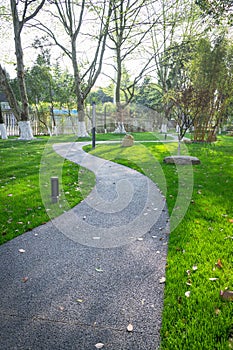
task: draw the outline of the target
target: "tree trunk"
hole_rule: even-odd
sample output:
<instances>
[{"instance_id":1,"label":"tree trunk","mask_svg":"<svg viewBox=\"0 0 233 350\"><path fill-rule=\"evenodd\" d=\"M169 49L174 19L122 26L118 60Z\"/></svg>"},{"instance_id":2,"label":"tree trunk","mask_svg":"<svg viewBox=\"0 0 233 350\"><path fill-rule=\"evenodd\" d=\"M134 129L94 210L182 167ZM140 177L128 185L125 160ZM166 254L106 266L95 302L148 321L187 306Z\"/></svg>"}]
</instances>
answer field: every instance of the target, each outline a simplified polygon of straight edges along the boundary
<instances>
[{"instance_id":1,"label":"tree trunk","mask_svg":"<svg viewBox=\"0 0 233 350\"><path fill-rule=\"evenodd\" d=\"M33 138L30 125L29 114L29 107L27 94L26 89L24 73L23 52L21 41L21 33L23 26L23 22L19 20L16 1L14 0L10 0L13 23L14 33L15 52L17 63L17 77L18 81L21 100L22 106L21 104L20 123L20 128L21 134L20 139L24 139L25 134L25 140L29 140L29 137Z\"/></svg>"},{"instance_id":2,"label":"tree trunk","mask_svg":"<svg viewBox=\"0 0 233 350\"><path fill-rule=\"evenodd\" d=\"M22 140L31 140L35 137L33 137L32 129L30 123L30 121L19 121L18 123L20 131L20 135L19 139Z\"/></svg>"},{"instance_id":3,"label":"tree trunk","mask_svg":"<svg viewBox=\"0 0 233 350\"><path fill-rule=\"evenodd\" d=\"M77 136L82 138L83 137L89 137L89 135L86 129L85 117L84 106L84 105L79 103L78 108L78 134Z\"/></svg>"},{"instance_id":4,"label":"tree trunk","mask_svg":"<svg viewBox=\"0 0 233 350\"><path fill-rule=\"evenodd\" d=\"M117 73L115 91L116 114L116 120L117 126L115 130L114 129L114 133L119 134L126 134L126 131L124 126L124 122L123 107L121 103L121 98L120 94L122 75L122 71L121 52L119 46L116 50L117 62L117 69L116 67Z\"/></svg>"},{"instance_id":5,"label":"tree trunk","mask_svg":"<svg viewBox=\"0 0 233 350\"><path fill-rule=\"evenodd\" d=\"M75 38L73 38L72 43L72 62L74 74L75 87L75 91L77 100L78 123L78 137L89 137L89 135L86 129L85 118L85 114L84 101L83 94L81 88L81 80L77 63L76 48L76 43Z\"/></svg>"},{"instance_id":6,"label":"tree trunk","mask_svg":"<svg viewBox=\"0 0 233 350\"><path fill-rule=\"evenodd\" d=\"M6 128L4 123L0 123L0 127L1 139L5 139L4 140L8 139Z\"/></svg>"},{"instance_id":7,"label":"tree trunk","mask_svg":"<svg viewBox=\"0 0 233 350\"><path fill-rule=\"evenodd\" d=\"M18 119L19 122L21 113L20 108L18 102L15 97L14 93L10 85L5 71L0 64L0 84L6 96L8 102L11 108L16 119L17 121Z\"/></svg>"},{"instance_id":8,"label":"tree trunk","mask_svg":"<svg viewBox=\"0 0 233 350\"><path fill-rule=\"evenodd\" d=\"M1 101L0 103L0 128L1 138L4 139L8 139L7 133L4 121L3 114L2 115Z\"/></svg>"}]
</instances>

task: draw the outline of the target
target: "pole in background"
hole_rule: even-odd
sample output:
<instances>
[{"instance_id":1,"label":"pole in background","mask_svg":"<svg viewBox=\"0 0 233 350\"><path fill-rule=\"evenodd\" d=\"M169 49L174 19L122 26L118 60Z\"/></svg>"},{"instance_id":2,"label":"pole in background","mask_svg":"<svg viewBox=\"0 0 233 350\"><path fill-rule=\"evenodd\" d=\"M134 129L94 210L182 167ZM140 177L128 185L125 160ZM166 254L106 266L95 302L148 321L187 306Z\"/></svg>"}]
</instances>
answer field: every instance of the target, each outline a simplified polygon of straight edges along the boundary
<instances>
[{"instance_id":1,"label":"pole in background","mask_svg":"<svg viewBox=\"0 0 233 350\"><path fill-rule=\"evenodd\" d=\"M105 135L107 133L106 118L107 107L105 104L104 109L104 129Z\"/></svg>"},{"instance_id":2,"label":"pole in background","mask_svg":"<svg viewBox=\"0 0 233 350\"><path fill-rule=\"evenodd\" d=\"M96 148L95 147L96 135L96 104L97 103L93 102L92 107L92 149Z\"/></svg>"}]
</instances>

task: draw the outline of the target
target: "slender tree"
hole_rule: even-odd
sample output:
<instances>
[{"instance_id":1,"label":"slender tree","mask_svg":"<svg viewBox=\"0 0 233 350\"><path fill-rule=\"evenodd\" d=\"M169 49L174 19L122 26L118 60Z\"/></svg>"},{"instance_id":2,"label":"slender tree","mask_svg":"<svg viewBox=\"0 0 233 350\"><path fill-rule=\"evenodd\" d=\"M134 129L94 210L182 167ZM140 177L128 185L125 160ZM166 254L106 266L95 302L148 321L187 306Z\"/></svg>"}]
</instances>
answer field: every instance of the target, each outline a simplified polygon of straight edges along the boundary
<instances>
[{"instance_id":1,"label":"slender tree","mask_svg":"<svg viewBox=\"0 0 233 350\"><path fill-rule=\"evenodd\" d=\"M25 79L25 74L23 58L23 50L22 46L21 37L22 31L26 23L36 16L43 6L46 0L41 0L36 8L34 8L34 1L27 0L23 1L10 0L12 19L13 23L14 35L15 50L17 65L17 76L19 87L21 102L19 115L15 115L18 120L18 122L20 129L20 139L32 139L33 137L32 131L30 125L29 106L26 88ZM18 8L21 4L22 8L20 10L21 16L21 20L19 17L19 13ZM31 4L33 9L30 12ZM9 97L10 92L9 90L7 94ZM5 87L7 90L7 83Z\"/></svg>"},{"instance_id":2,"label":"slender tree","mask_svg":"<svg viewBox=\"0 0 233 350\"><path fill-rule=\"evenodd\" d=\"M132 60L140 57L140 51L145 43L148 33L153 25L152 21L148 22L145 16L145 7L148 2L147 0L142 0L138 1L132 0L117 0L112 14L112 19L109 31L109 42L108 46L114 53L113 61L114 61L113 67L115 72L114 77L110 77L115 84L114 99L116 106L117 124L116 133L125 133L124 122L124 109L133 99L137 84L142 78L147 69L152 58L146 59L134 75L134 77L126 81L125 77L127 70L127 66L129 67Z\"/></svg>"},{"instance_id":3,"label":"slender tree","mask_svg":"<svg viewBox=\"0 0 233 350\"><path fill-rule=\"evenodd\" d=\"M218 129L227 117L227 111L229 106L232 101L233 73L233 47L232 42L227 41L224 37L220 36L214 44L207 39L202 39L198 45L195 57L190 62L189 69L193 87L200 95L205 96L205 103L199 115L195 122L194 139L198 141L206 141L210 142L215 140Z\"/></svg>"},{"instance_id":4,"label":"slender tree","mask_svg":"<svg viewBox=\"0 0 233 350\"><path fill-rule=\"evenodd\" d=\"M174 73L174 65L176 60L180 62L180 54L182 54L183 47L180 47L181 43L186 46L195 35L196 39L200 33L200 28L204 28L200 24L198 8L193 1L181 0L159 0L159 3L152 3L147 6L148 19L152 16L158 15L159 19L151 29L151 44L148 48L149 54L154 51L154 72L152 72L153 76L157 81L159 86L158 90L161 95L161 100L163 100L162 121L161 129L167 130L166 129L167 122L170 117L171 109L170 103L166 103L167 99L163 97L169 92L171 80L171 69Z\"/></svg>"},{"instance_id":5,"label":"slender tree","mask_svg":"<svg viewBox=\"0 0 233 350\"><path fill-rule=\"evenodd\" d=\"M58 47L68 56L72 63L74 79L74 86L76 97L79 123L78 132L78 137L84 137L88 135L85 124L85 102L87 97L95 83L101 71L106 41L111 14L114 4L113 0L108 1L104 0L100 2L95 2L84 0L74 2L71 0L52 0L50 3L53 8L47 10L50 16L62 26L63 33L68 39L69 44L65 45L63 40L60 40L61 32L57 33L49 26L41 22L37 22L37 27L47 33L53 40ZM92 45L87 54L86 61L79 55L79 49L85 39L91 41ZM85 28L85 35L84 35L81 28ZM89 33L87 29L89 26Z\"/></svg>"}]
</instances>

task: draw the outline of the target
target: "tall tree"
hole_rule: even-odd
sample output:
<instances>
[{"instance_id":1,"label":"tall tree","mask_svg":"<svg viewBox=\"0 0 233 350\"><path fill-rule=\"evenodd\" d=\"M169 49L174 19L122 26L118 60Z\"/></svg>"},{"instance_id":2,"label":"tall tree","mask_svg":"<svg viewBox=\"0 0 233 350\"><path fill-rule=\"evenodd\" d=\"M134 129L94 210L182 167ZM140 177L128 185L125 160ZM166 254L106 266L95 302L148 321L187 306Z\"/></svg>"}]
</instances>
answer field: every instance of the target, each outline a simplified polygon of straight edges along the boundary
<instances>
[{"instance_id":1,"label":"tall tree","mask_svg":"<svg viewBox=\"0 0 233 350\"><path fill-rule=\"evenodd\" d=\"M180 47L181 43L186 46L195 35L197 37L200 32L200 23L198 8L195 4L194 0L190 1L184 0L159 0L159 2L149 4L147 7L148 19L150 18L151 14L158 16L160 20L151 28L151 45L148 49L149 53L154 52L154 72L153 74L157 81L160 88L158 91L161 93L161 99L163 99L163 109L162 113L163 117L162 121L164 129L166 129L167 120L170 118L171 109L170 103L166 104L167 99L162 96L166 96L170 88L171 78L171 69L174 74L174 66L175 62L174 58L180 61L180 55L183 49L184 48Z\"/></svg>"},{"instance_id":2,"label":"tall tree","mask_svg":"<svg viewBox=\"0 0 233 350\"><path fill-rule=\"evenodd\" d=\"M85 121L85 102L87 97L95 83L101 71L103 58L111 13L114 5L114 0L104 0L100 3L84 0L74 2L71 0L53 0L49 2L54 9L48 9L48 12L52 18L62 25L63 35L60 30L58 34L43 22L37 23L37 27L47 33L64 53L68 56L72 63L75 86L75 90L79 122L78 133L78 137L84 137L88 135L86 130ZM92 42L92 47L88 50L86 59L81 58L79 51L85 38L85 43ZM67 46L61 38L64 34L69 39ZM85 28L85 35L84 35L81 28Z\"/></svg>"},{"instance_id":3,"label":"tall tree","mask_svg":"<svg viewBox=\"0 0 233 350\"><path fill-rule=\"evenodd\" d=\"M145 6L148 2L147 0L142 0L138 1L132 0L117 0L112 14L112 19L108 36L110 40L109 47L114 53L114 65L115 77L111 77L115 85L115 94L114 99L116 104L117 114L117 127L115 131L117 133L125 133L123 113L124 109L132 100L134 96L136 86L138 82L147 68L151 59L151 58L145 61L141 68L139 68L133 79L126 81L124 78L127 71L126 67L130 65L130 60L134 59L136 55L145 43L145 40L149 31L152 26L152 23L147 21L147 19L144 14Z\"/></svg>"},{"instance_id":4,"label":"tall tree","mask_svg":"<svg viewBox=\"0 0 233 350\"><path fill-rule=\"evenodd\" d=\"M229 105L232 101L233 87L233 47L232 42L227 41L225 38L220 36L215 43L211 43L209 39L202 39L198 45L196 55L190 62L190 66L188 67L190 76L194 89L199 92L200 95L205 96L205 103L199 115L199 118L195 122L194 139L198 141L208 141L210 142L215 140L217 131L227 116L227 110Z\"/></svg>"},{"instance_id":5,"label":"tall tree","mask_svg":"<svg viewBox=\"0 0 233 350\"><path fill-rule=\"evenodd\" d=\"M10 0L12 19L13 23L14 35L15 50L17 65L17 77L18 81L21 100L20 111L19 115L14 115L18 120L20 131L20 139L32 139L33 137L32 131L30 125L29 106L26 88L25 79L25 73L23 57L23 51L22 47L21 36L24 25L37 15L43 6L46 0L41 0L36 8L34 6L34 1L27 0L23 1ZM7 89L7 83L4 88L7 90L7 95L11 94L11 91ZM21 20L19 17L19 13L18 9L20 6ZM10 98L9 100L9 101L13 98Z\"/></svg>"}]
</instances>

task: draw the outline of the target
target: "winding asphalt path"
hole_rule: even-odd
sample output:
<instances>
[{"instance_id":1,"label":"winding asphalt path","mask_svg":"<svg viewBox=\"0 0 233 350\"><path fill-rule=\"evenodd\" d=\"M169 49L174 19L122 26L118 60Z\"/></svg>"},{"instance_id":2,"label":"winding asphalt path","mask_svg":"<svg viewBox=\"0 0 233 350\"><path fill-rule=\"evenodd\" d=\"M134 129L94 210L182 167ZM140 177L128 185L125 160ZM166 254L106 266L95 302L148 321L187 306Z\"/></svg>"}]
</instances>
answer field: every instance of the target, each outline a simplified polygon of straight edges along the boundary
<instances>
[{"instance_id":1,"label":"winding asphalt path","mask_svg":"<svg viewBox=\"0 0 233 350\"><path fill-rule=\"evenodd\" d=\"M155 350L159 347L164 284L160 280L165 274L165 270L169 225L165 200L156 186L146 177L133 170L87 154L82 149L83 144L75 143L54 145L55 151L62 156L93 171L96 176L96 186L85 200L74 208L48 223L18 237L0 247L0 296L0 350L18 349L27 350L67 350L74 349L89 350L98 348L97 343L104 344L103 349L118 350ZM126 329L130 323L133 327L132 332Z\"/></svg>"}]
</instances>

